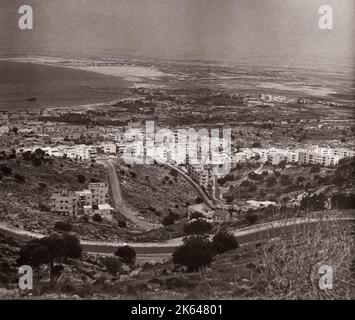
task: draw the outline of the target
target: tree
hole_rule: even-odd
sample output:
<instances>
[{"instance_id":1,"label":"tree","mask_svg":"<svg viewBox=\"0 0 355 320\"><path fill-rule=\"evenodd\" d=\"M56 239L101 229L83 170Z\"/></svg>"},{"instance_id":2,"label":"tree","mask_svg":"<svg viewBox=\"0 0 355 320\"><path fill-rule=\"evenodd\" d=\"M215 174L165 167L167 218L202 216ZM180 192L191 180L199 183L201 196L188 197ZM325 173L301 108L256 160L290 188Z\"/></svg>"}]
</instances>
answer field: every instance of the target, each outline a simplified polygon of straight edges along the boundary
<instances>
[{"instance_id":1,"label":"tree","mask_svg":"<svg viewBox=\"0 0 355 320\"><path fill-rule=\"evenodd\" d=\"M310 170L310 173L319 173L321 169L321 166L319 165L313 165Z\"/></svg>"},{"instance_id":2,"label":"tree","mask_svg":"<svg viewBox=\"0 0 355 320\"><path fill-rule=\"evenodd\" d=\"M46 152L39 148L35 150L35 154L39 157L42 158L45 156Z\"/></svg>"},{"instance_id":3,"label":"tree","mask_svg":"<svg viewBox=\"0 0 355 320\"><path fill-rule=\"evenodd\" d=\"M32 160L32 162L33 166L37 167L41 166L42 162L42 160L40 158L36 157L35 156Z\"/></svg>"},{"instance_id":4,"label":"tree","mask_svg":"<svg viewBox=\"0 0 355 320\"><path fill-rule=\"evenodd\" d=\"M192 234L201 234L209 232L212 228L212 224L206 221L201 219L197 219L197 220L192 221L185 224L183 229L184 229L185 234L191 235Z\"/></svg>"},{"instance_id":5,"label":"tree","mask_svg":"<svg viewBox=\"0 0 355 320\"><path fill-rule=\"evenodd\" d=\"M15 174L14 176L15 180L19 183L23 183L25 182L25 178L24 176L19 174Z\"/></svg>"},{"instance_id":6,"label":"tree","mask_svg":"<svg viewBox=\"0 0 355 320\"><path fill-rule=\"evenodd\" d=\"M56 222L54 226L54 230L64 232L71 232L73 228L72 229L72 225L68 222L63 221L59 221L57 222Z\"/></svg>"},{"instance_id":7,"label":"tree","mask_svg":"<svg viewBox=\"0 0 355 320\"><path fill-rule=\"evenodd\" d=\"M129 264L134 264L135 262L136 257L136 253L134 249L129 246L125 245L127 246L119 247L114 254L118 257L121 258L124 263Z\"/></svg>"},{"instance_id":8,"label":"tree","mask_svg":"<svg viewBox=\"0 0 355 320\"><path fill-rule=\"evenodd\" d=\"M103 264L106 268L108 272L112 275L116 275L121 269L121 262L118 258L114 257L105 257L102 262Z\"/></svg>"},{"instance_id":9,"label":"tree","mask_svg":"<svg viewBox=\"0 0 355 320\"><path fill-rule=\"evenodd\" d=\"M173 254L173 260L174 264L179 265L186 266L190 272L197 271L207 266L212 262L214 255L214 249L212 244L207 238L200 236L192 236L194 237L185 238L182 246L178 247Z\"/></svg>"},{"instance_id":10,"label":"tree","mask_svg":"<svg viewBox=\"0 0 355 320\"><path fill-rule=\"evenodd\" d=\"M273 187L277 182L277 180L275 176L270 176L272 177L269 177L266 181L267 186L269 187Z\"/></svg>"},{"instance_id":11,"label":"tree","mask_svg":"<svg viewBox=\"0 0 355 320\"><path fill-rule=\"evenodd\" d=\"M119 220L118 223L118 227L123 228L127 228L127 222L123 220Z\"/></svg>"},{"instance_id":12,"label":"tree","mask_svg":"<svg viewBox=\"0 0 355 320\"><path fill-rule=\"evenodd\" d=\"M255 214L250 213L252 214L247 214L245 218L246 222L250 225L255 224L257 222L258 218L259 217Z\"/></svg>"},{"instance_id":13,"label":"tree","mask_svg":"<svg viewBox=\"0 0 355 320\"><path fill-rule=\"evenodd\" d=\"M62 234L54 233L49 236L39 239L40 244L47 248L49 255L49 267L51 283L54 283L56 275L55 271L54 273L55 262L59 262L66 261L68 258L75 259L80 257L82 251L79 239L74 235L67 233Z\"/></svg>"},{"instance_id":14,"label":"tree","mask_svg":"<svg viewBox=\"0 0 355 320\"><path fill-rule=\"evenodd\" d=\"M258 140L256 143L255 141L252 145L252 148L261 148L261 144Z\"/></svg>"},{"instance_id":15,"label":"tree","mask_svg":"<svg viewBox=\"0 0 355 320\"><path fill-rule=\"evenodd\" d=\"M101 215L97 214L94 214L93 217L93 221L99 223L103 222L102 221L102 219Z\"/></svg>"},{"instance_id":16,"label":"tree","mask_svg":"<svg viewBox=\"0 0 355 320\"><path fill-rule=\"evenodd\" d=\"M38 288L40 277L40 268L41 266L50 262L50 254L47 248L40 240L36 239L28 242L21 248L19 254L19 258L16 262L20 265L29 265L34 269L36 277L37 287Z\"/></svg>"},{"instance_id":17,"label":"tree","mask_svg":"<svg viewBox=\"0 0 355 320\"><path fill-rule=\"evenodd\" d=\"M213 237L213 241L212 241L214 249L218 254L224 253L224 252L235 249L239 247L239 245L236 238L233 234L229 233L225 230L221 230Z\"/></svg>"},{"instance_id":18,"label":"tree","mask_svg":"<svg viewBox=\"0 0 355 320\"><path fill-rule=\"evenodd\" d=\"M11 168L6 166L2 166L0 169L0 170L3 174L5 176L10 176L12 174L12 170Z\"/></svg>"},{"instance_id":19,"label":"tree","mask_svg":"<svg viewBox=\"0 0 355 320\"><path fill-rule=\"evenodd\" d=\"M78 182L82 184L84 184L86 180L86 177L84 175L80 174L78 175L77 176Z\"/></svg>"},{"instance_id":20,"label":"tree","mask_svg":"<svg viewBox=\"0 0 355 320\"><path fill-rule=\"evenodd\" d=\"M200 204L203 203L203 199L201 197L197 197L195 201L196 204Z\"/></svg>"},{"instance_id":21,"label":"tree","mask_svg":"<svg viewBox=\"0 0 355 320\"><path fill-rule=\"evenodd\" d=\"M175 169L171 169L170 171L170 175L174 177L177 177L178 175L178 171Z\"/></svg>"},{"instance_id":22,"label":"tree","mask_svg":"<svg viewBox=\"0 0 355 320\"><path fill-rule=\"evenodd\" d=\"M174 224L175 222L179 217L180 216L176 213L174 213L170 211L168 215L162 219L161 224L162 222L163 226L168 226Z\"/></svg>"},{"instance_id":23,"label":"tree","mask_svg":"<svg viewBox=\"0 0 355 320\"><path fill-rule=\"evenodd\" d=\"M190 220L203 218L203 214L201 212L197 212L195 211L191 213L190 216Z\"/></svg>"},{"instance_id":24,"label":"tree","mask_svg":"<svg viewBox=\"0 0 355 320\"><path fill-rule=\"evenodd\" d=\"M71 259L76 259L80 257L82 252L82 249L80 245L80 241L75 235L68 233L64 233L62 236L63 247L64 251L64 258L66 259L70 258Z\"/></svg>"}]
</instances>

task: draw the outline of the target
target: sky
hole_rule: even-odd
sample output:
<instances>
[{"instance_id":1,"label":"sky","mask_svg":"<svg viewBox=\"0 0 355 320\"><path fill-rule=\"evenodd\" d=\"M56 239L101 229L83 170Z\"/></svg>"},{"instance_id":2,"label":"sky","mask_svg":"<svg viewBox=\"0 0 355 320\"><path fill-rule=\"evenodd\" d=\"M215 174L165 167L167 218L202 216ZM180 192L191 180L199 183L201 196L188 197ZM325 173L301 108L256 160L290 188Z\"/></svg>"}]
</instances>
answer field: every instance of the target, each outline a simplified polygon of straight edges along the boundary
<instances>
[{"instance_id":1,"label":"sky","mask_svg":"<svg viewBox=\"0 0 355 320\"><path fill-rule=\"evenodd\" d=\"M78 52L108 52L118 55L128 53L155 57L179 59L236 60L246 57L266 57L277 60L300 61L307 59L324 59L328 61L343 61L354 58L355 20L355 0L44 0L0 0L0 52L20 52L43 51L59 48L74 54ZM23 31L18 28L18 7L23 4L32 5L34 12L34 29L30 31ZM318 21L321 16L318 12L319 7L325 4L332 6L334 13L334 30L319 30Z\"/></svg>"}]
</instances>

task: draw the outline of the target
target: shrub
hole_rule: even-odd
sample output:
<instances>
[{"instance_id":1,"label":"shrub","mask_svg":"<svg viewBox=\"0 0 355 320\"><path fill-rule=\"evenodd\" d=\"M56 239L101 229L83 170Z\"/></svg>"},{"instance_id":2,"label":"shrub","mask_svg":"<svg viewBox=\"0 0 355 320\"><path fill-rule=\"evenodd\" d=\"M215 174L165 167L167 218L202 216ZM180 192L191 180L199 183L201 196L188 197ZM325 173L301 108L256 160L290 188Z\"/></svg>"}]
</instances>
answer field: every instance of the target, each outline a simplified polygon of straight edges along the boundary
<instances>
[{"instance_id":1,"label":"shrub","mask_svg":"<svg viewBox=\"0 0 355 320\"><path fill-rule=\"evenodd\" d=\"M119 259L115 257L105 257L102 262L105 267L110 274L112 275L116 275L121 269L121 263Z\"/></svg>"},{"instance_id":2,"label":"shrub","mask_svg":"<svg viewBox=\"0 0 355 320\"><path fill-rule=\"evenodd\" d=\"M2 166L0 169L0 170L3 174L5 176L10 176L12 174L12 170L11 168L6 166Z\"/></svg>"},{"instance_id":3,"label":"shrub","mask_svg":"<svg viewBox=\"0 0 355 320\"><path fill-rule=\"evenodd\" d=\"M275 176L270 176L272 177L269 177L266 181L267 186L269 187L273 187L277 182L277 180Z\"/></svg>"},{"instance_id":4,"label":"shrub","mask_svg":"<svg viewBox=\"0 0 355 320\"><path fill-rule=\"evenodd\" d=\"M32 161L32 165L36 167L37 167L41 166L42 162L43 161L39 158L35 156L36 157L33 157Z\"/></svg>"},{"instance_id":5,"label":"shrub","mask_svg":"<svg viewBox=\"0 0 355 320\"><path fill-rule=\"evenodd\" d=\"M218 254L224 253L224 252L238 248L238 243L236 237L232 234L224 230L220 230L213 238L213 241L212 241L214 249Z\"/></svg>"},{"instance_id":6,"label":"shrub","mask_svg":"<svg viewBox=\"0 0 355 320\"><path fill-rule=\"evenodd\" d=\"M67 232L71 232L73 228L72 229L72 225L68 222L63 221L60 221L56 222L54 226L54 230L58 231Z\"/></svg>"},{"instance_id":7,"label":"shrub","mask_svg":"<svg viewBox=\"0 0 355 320\"><path fill-rule=\"evenodd\" d=\"M169 212L169 214L167 216L163 218L161 222L163 225L164 226L168 226L174 224L175 222L179 217L179 215L175 213L171 212Z\"/></svg>"},{"instance_id":8,"label":"shrub","mask_svg":"<svg viewBox=\"0 0 355 320\"><path fill-rule=\"evenodd\" d=\"M174 177L177 177L178 175L178 171L174 169L171 169L170 171L170 175Z\"/></svg>"},{"instance_id":9,"label":"shrub","mask_svg":"<svg viewBox=\"0 0 355 320\"><path fill-rule=\"evenodd\" d=\"M84 184L86 180L86 177L84 175L78 174L80 175L77 175L78 182L82 184Z\"/></svg>"},{"instance_id":10,"label":"shrub","mask_svg":"<svg viewBox=\"0 0 355 320\"><path fill-rule=\"evenodd\" d=\"M118 223L118 227L123 228L127 228L127 222L123 220L119 220Z\"/></svg>"},{"instance_id":11,"label":"shrub","mask_svg":"<svg viewBox=\"0 0 355 320\"><path fill-rule=\"evenodd\" d=\"M195 219L198 219L203 218L203 214L200 212L193 212L190 214L190 218L191 220Z\"/></svg>"},{"instance_id":12,"label":"shrub","mask_svg":"<svg viewBox=\"0 0 355 320\"><path fill-rule=\"evenodd\" d=\"M185 234L201 234L209 232L212 228L212 224L204 220L200 219L184 224L184 230Z\"/></svg>"},{"instance_id":13,"label":"shrub","mask_svg":"<svg viewBox=\"0 0 355 320\"><path fill-rule=\"evenodd\" d=\"M313 165L310 170L310 173L319 173L321 169L320 165Z\"/></svg>"},{"instance_id":14,"label":"shrub","mask_svg":"<svg viewBox=\"0 0 355 320\"><path fill-rule=\"evenodd\" d=\"M246 222L250 225L255 224L257 222L258 218L259 217L255 214L249 213L251 214L247 214L245 218Z\"/></svg>"},{"instance_id":15,"label":"shrub","mask_svg":"<svg viewBox=\"0 0 355 320\"><path fill-rule=\"evenodd\" d=\"M115 255L116 256L122 259L123 262L127 264L134 264L136 256L136 253L134 249L128 246L122 246L124 247L120 247L116 250Z\"/></svg>"},{"instance_id":16,"label":"shrub","mask_svg":"<svg viewBox=\"0 0 355 320\"><path fill-rule=\"evenodd\" d=\"M15 174L14 176L15 180L19 183L23 183L25 182L25 178L24 176L19 174Z\"/></svg>"},{"instance_id":17,"label":"shrub","mask_svg":"<svg viewBox=\"0 0 355 320\"><path fill-rule=\"evenodd\" d=\"M102 219L101 215L97 214L94 214L93 217L93 221L99 223L103 222L102 221Z\"/></svg>"},{"instance_id":18,"label":"shrub","mask_svg":"<svg viewBox=\"0 0 355 320\"><path fill-rule=\"evenodd\" d=\"M183 245L179 247L174 251L173 256L173 260L174 264L179 265L186 266L188 269L188 271L197 271L207 266L212 262L214 255L214 249L212 244L207 238L199 236L192 236L194 237L185 238Z\"/></svg>"}]
</instances>

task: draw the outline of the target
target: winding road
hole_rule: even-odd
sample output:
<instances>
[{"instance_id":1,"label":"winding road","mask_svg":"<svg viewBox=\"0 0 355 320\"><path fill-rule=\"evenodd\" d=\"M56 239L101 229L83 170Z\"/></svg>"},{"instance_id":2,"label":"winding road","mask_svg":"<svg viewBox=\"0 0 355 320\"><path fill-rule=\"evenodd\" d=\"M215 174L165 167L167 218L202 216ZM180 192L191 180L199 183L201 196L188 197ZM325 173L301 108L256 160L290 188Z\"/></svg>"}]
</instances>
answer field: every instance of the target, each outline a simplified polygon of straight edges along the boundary
<instances>
[{"instance_id":1,"label":"winding road","mask_svg":"<svg viewBox=\"0 0 355 320\"><path fill-rule=\"evenodd\" d=\"M117 211L118 210L120 214L143 230L145 231L149 231L155 228L163 227L158 223L153 224L149 222L142 219L138 216L138 212L136 212L127 206L123 197L121 187L118 178L116 170L111 160L107 159L100 159L96 161L104 165L108 172L110 185L112 190L114 204Z\"/></svg>"},{"instance_id":2,"label":"winding road","mask_svg":"<svg viewBox=\"0 0 355 320\"><path fill-rule=\"evenodd\" d=\"M316 227L318 223L325 223L329 224L339 222L354 221L355 218L350 216L344 216L340 217L318 218L296 218L264 223L238 229L229 229L235 235L240 245L242 245L258 241L269 240L284 236L293 231L298 227L307 225L309 228ZM119 246L129 245L135 249L138 255L149 256L155 256L164 255L169 257L177 246L182 244L183 238L177 238L166 241L160 242L148 242L144 243L132 242L121 242L89 241L84 240L80 242L82 247L85 252L100 254L113 254ZM27 240L44 237L45 235L11 227L3 223L0 223L0 233L6 236L12 237L21 240Z\"/></svg>"}]
</instances>

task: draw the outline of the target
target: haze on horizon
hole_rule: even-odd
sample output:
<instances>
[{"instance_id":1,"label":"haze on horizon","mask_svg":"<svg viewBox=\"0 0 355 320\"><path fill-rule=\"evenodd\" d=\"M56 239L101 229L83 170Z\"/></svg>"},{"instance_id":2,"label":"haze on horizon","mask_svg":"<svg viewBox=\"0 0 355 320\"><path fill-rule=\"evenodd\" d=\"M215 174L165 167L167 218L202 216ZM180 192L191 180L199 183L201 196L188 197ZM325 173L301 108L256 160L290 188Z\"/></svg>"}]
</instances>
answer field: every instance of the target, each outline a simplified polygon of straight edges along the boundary
<instances>
[{"instance_id":1,"label":"haze on horizon","mask_svg":"<svg viewBox=\"0 0 355 320\"><path fill-rule=\"evenodd\" d=\"M329 64L340 62L354 65L355 13L353 0L217 0L83 0L25 0L0 0L0 53L16 53L45 52L50 49L61 49L72 54L85 52L90 53L107 52L118 55L127 53L146 56L177 59L226 60L235 61L245 58L251 59L259 57L275 60L279 63L300 63L304 61L324 61ZM32 5L34 12L34 31L21 31L18 27L18 7L24 4ZM318 8L325 4L332 5L334 12L334 30L321 31L318 26L319 15Z\"/></svg>"}]
</instances>

